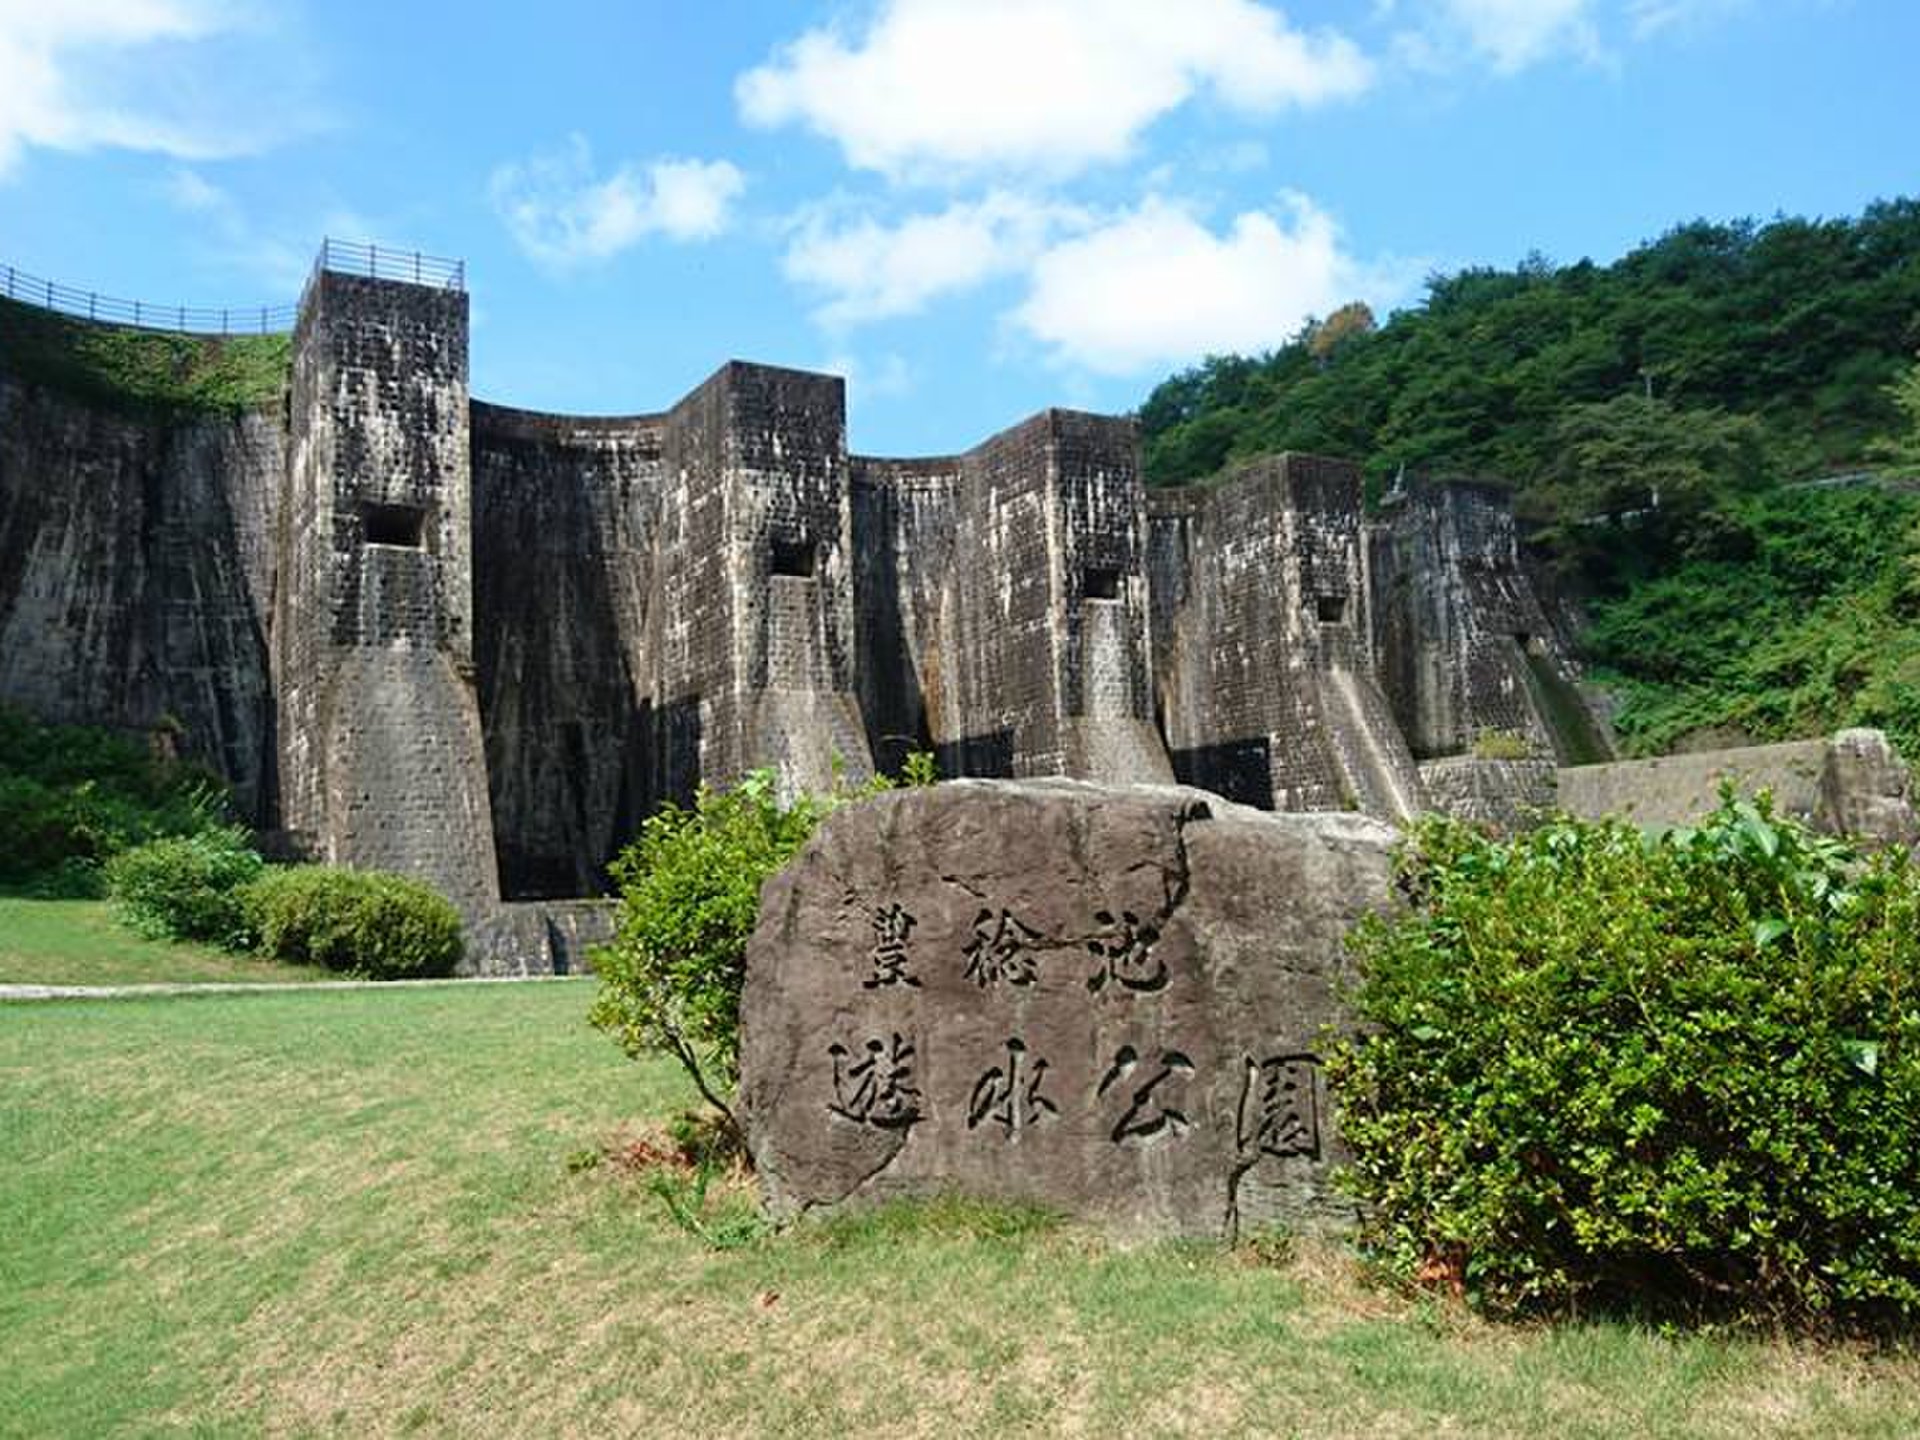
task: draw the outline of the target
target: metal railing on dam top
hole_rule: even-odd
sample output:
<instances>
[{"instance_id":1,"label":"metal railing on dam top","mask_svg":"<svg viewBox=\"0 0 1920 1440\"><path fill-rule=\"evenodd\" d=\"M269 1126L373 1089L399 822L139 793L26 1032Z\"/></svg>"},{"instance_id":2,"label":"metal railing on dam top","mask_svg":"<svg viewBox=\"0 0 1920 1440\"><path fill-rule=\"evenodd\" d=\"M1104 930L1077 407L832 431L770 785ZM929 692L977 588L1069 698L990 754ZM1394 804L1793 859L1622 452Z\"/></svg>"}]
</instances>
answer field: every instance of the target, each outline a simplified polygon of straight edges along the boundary
<instances>
[{"instance_id":1,"label":"metal railing on dam top","mask_svg":"<svg viewBox=\"0 0 1920 1440\"><path fill-rule=\"evenodd\" d=\"M85 320L184 334L226 335L282 333L293 329L299 310L298 304L219 307L158 304L115 297L53 281L9 265L0 265L0 297ZM465 261L427 255L417 251L324 239L313 272L327 271L457 290L465 289Z\"/></svg>"},{"instance_id":2,"label":"metal railing on dam top","mask_svg":"<svg viewBox=\"0 0 1920 1440\"><path fill-rule=\"evenodd\" d=\"M455 290L465 290L465 264L463 260L425 255L418 251L339 241L328 238L323 240L314 270L400 281Z\"/></svg>"},{"instance_id":3,"label":"metal railing on dam top","mask_svg":"<svg viewBox=\"0 0 1920 1440\"><path fill-rule=\"evenodd\" d=\"M217 307L166 305L122 299L66 285L8 266L0 266L0 294L12 300L88 320L171 332L207 334L275 333L291 329L297 311L294 305Z\"/></svg>"}]
</instances>

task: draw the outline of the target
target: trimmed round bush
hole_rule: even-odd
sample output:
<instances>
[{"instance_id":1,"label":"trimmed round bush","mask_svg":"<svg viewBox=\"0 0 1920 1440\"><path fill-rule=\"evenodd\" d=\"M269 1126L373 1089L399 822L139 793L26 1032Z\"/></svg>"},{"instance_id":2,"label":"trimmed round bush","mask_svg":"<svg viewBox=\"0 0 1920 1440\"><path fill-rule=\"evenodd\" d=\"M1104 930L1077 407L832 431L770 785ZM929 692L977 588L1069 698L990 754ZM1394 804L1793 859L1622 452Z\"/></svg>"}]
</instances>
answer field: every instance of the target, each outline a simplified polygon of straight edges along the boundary
<instances>
[{"instance_id":1,"label":"trimmed round bush","mask_svg":"<svg viewBox=\"0 0 1920 1440\"><path fill-rule=\"evenodd\" d=\"M1509 842L1492 841L1454 822L1428 821L1413 836L1400 876L1411 906L1359 929L1361 1036L1336 1047L1329 1064L1375 1249L1406 1277L1449 1282L1493 1310L1553 1310L1593 1302L1670 1312L1879 1323L1920 1312L1920 872L1904 854L1871 859L1731 795L1702 825L1647 835L1624 823L1560 820Z\"/></svg>"},{"instance_id":2,"label":"trimmed round bush","mask_svg":"<svg viewBox=\"0 0 1920 1440\"><path fill-rule=\"evenodd\" d=\"M210 828L191 835L153 840L112 856L105 865L106 887L120 917L136 931L153 938L210 942L234 950L250 949L255 939L241 889L261 875L266 867L240 828Z\"/></svg>"},{"instance_id":3,"label":"trimmed round bush","mask_svg":"<svg viewBox=\"0 0 1920 1440\"><path fill-rule=\"evenodd\" d=\"M379 980L451 975L463 952L460 916L450 902L423 883L398 875L325 866L299 866L269 870L247 886L243 896L263 953L289 963L316 965Z\"/></svg>"}]
</instances>

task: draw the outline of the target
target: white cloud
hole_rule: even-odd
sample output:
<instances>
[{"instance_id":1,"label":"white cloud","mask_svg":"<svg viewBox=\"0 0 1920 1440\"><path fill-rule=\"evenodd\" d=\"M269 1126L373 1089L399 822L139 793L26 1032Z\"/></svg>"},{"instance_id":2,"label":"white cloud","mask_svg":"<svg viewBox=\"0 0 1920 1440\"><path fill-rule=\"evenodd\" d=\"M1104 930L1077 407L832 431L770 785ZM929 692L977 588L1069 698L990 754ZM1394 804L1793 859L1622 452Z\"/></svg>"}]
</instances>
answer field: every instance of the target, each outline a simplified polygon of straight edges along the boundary
<instances>
[{"instance_id":1,"label":"white cloud","mask_svg":"<svg viewBox=\"0 0 1920 1440\"><path fill-rule=\"evenodd\" d=\"M0 177L8 173L30 146L72 151L118 148L204 160L258 152L274 143L288 128L284 116L272 123L240 123L235 104L220 113L228 92L252 83L238 78L230 88L201 52L208 43L254 26L255 16L235 0L0 0ZM283 85L280 110L292 114L291 97Z\"/></svg>"},{"instance_id":2,"label":"white cloud","mask_svg":"<svg viewBox=\"0 0 1920 1440\"><path fill-rule=\"evenodd\" d=\"M745 188L745 177L732 163L664 157L643 165L628 162L603 179L597 177L588 141L576 133L561 150L498 166L489 180L489 194L496 211L521 249L538 262L560 267L609 258L654 233L679 241L706 240L723 232L731 222L732 205Z\"/></svg>"},{"instance_id":3,"label":"white cloud","mask_svg":"<svg viewBox=\"0 0 1920 1440\"><path fill-rule=\"evenodd\" d=\"M803 123L840 144L850 164L900 178L950 178L956 173L1003 167L1062 174L1125 157L1141 130L1205 89L1236 110L1266 116L1288 106L1309 106L1358 94L1370 83L1371 65L1354 43L1336 32L1296 30L1278 10L1249 0L886 0L858 34L832 27L810 30L738 80L735 91L744 119L759 126Z\"/></svg>"},{"instance_id":4,"label":"white cloud","mask_svg":"<svg viewBox=\"0 0 1920 1440\"><path fill-rule=\"evenodd\" d=\"M195 171L184 166L176 166L169 173L163 187L163 193L174 207L186 213L222 218L233 217L236 207L230 194Z\"/></svg>"},{"instance_id":5,"label":"white cloud","mask_svg":"<svg viewBox=\"0 0 1920 1440\"><path fill-rule=\"evenodd\" d=\"M1556 54L1569 53L1592 60L1603 54L1593 14L1594 0L1443 0L1437 8L1454 31L1498 73L1511 74Z\"/></svg>"},{"instance_id":6,"label":"white cloud","mask_svg":"<svg viewBox=\"0 0 1920 1440\"><path fill-rule=\"evenodd\" d=\"M826 296L815 317L831 328L917 312L934 300L1029 266L1060 227L1082 222L1081 211L998 190L978 201L954 203L942 211L913 216L889 226L866 215L849 223L837 223L830 209L817 209L802 217L782 263L787 277Z\"/></svg>"},{"instance_id":7,"label":"white cloud","mask_svg":"<svg viewBox=\"0 0 1920 1440\"><path fill-rule=\"evenodd\" d=\"M1030 295L1009 317L1013 325L1044 344L1063 363L1119 376L1196 361L1209 353L1261 351L1287 340L1306 320L1359 297L1381 304L1403 294L1412 278L1407 268L1365 265L1344 251L1334 221L1304 196L1289 195L1277 213L1253 211L1239 215L1222 235L1173 202L1156 198L1098 228L1055 245L1034 263Z\"/></svg>"},{"instance_id":8,"label":"white cloud","mask_svg":"<svg viewBox=\"0 0 1920 1440\"><path fill-rule=\"evenodd\" d=\"M1375 0L1375 19L1389 25L1400 24L1390 43L1395 58L1407 68L1442 73L1473 63L1485 64L1498 74L1511 75L1548 60L1568 57L1606 67L1619 63L1618 42L1646 42L1677 32L1699 29L1749 7L1752 0L1431 0L1418 4L1401 4L1394 0Z\"/></svg>"},{"instance_id":9,"label":"white cloud","mask_svg":"<svg viewBox=\"0 0 1920 1440\"><path fill-rule=\"evenodd\" d=\"M1629 0L1626 13L1635 38L1648 38L1668 31L1696 27L1744 7L1748 0Z\"/></svg>"}]
</instances>

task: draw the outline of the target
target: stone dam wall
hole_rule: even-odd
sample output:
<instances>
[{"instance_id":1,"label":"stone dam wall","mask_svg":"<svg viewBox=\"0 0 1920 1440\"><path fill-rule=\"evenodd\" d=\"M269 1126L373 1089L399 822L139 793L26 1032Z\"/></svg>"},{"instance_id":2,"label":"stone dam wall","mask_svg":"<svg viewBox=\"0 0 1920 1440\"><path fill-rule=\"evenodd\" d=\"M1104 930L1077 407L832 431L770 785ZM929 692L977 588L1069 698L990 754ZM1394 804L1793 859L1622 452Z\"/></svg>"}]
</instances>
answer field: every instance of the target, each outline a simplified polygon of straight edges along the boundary
<instances>
[{"instance_id":1,"label":"stone dam wall","mask_svg":"<svg viewBox=\"0 0 1920 1440\"><path fill-rule=\"evenodd\" d=\"M1195 784L1262 810L1353 810L1398 820L1454 793L1464 781L1430 768L1497 732L1542 764L1586 758L1605 742L1525 566L1498 491L1419 483L1369 520L1355 465L1318 456L1273 456L1205 489L1147 494L1131 420L1050 409L953 456L887 460L850 452L839 378L731 361L667 410L621 417L539 415L470 398L465 293L320 269L303 297L285 395L262 412L131 419L8 377L0 342L0 699L52 718L176 732L178 746L231 780L252 821L314 858L414 872L450 894L487 941L476 965L514 969L535 941L556 965L583 931L574 909L512 910L600 894L607 862L659 806L770 765L790 792L895 768L910 749L931 748L946 776Z\"/></svg>"},{"instance_id":2,"label":"stone dam wall","mask_svg":"<svg viewBox=\"0 0 1920 1440\"><path fill-rule=\"evenodd\" d=\"M183 753L227 778L247 812L267 820L277 802L276 728L267 643L286 435L278 413L199 417L177 422L117 414L0 374L0 698L46 719L170 735Z\"/></svg>"}]
</instances>

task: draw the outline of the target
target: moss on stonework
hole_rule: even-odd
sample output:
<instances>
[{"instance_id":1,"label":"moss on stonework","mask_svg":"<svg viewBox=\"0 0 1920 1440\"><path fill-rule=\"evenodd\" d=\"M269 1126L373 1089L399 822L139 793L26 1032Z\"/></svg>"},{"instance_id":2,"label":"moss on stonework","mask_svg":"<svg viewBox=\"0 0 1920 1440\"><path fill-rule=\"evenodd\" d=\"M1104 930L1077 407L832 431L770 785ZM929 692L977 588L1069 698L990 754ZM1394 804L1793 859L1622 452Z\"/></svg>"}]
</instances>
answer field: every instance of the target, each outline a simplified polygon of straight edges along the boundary
<instances>
[{"instance_id":1,"label":"moss on stonework","mask_svg":"<svg viewBox=\"0 0 1920 1440\"><path fill-rule=\"evenodd\" d=\"M0 373L28 383L42 385L117 411L139 415L185 411L239 412L276 403L290 371L291 336L283 333L252 335L186 335L85 321L0 298Z\"/></svg>"}]
</instances>

